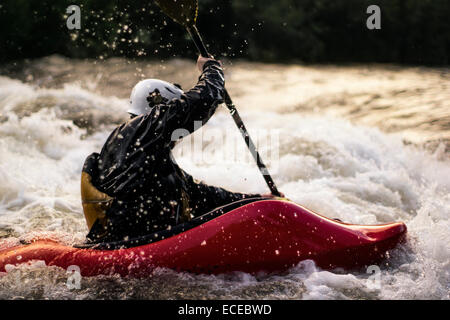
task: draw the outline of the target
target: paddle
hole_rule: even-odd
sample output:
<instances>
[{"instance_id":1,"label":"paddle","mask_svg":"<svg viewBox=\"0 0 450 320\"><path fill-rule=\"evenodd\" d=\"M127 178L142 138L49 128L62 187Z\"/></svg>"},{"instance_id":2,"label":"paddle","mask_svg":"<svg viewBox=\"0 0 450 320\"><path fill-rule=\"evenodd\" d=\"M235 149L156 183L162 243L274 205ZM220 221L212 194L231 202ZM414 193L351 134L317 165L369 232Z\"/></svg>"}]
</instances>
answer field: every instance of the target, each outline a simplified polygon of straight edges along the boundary
<instances>
[{"instance_id":1,"label":"paddle","mask_svg":"<svg viewBox=\"0 0 450 320\"><path fill-rule=\"evenodd\" d=\"M193 40L200 53L204 57L211 57L207 50L196 26L196 22L198 13L198 0L155 0L155 1L165 14L173 20L186 28ZM224 97L225 103L228 108L250 151L271 192L275 196L280 196L280 194L276 187L274 182L270 175L268 170L261 158L239 114L226 89L224 91Z\"/></svg>"}]
</instances>

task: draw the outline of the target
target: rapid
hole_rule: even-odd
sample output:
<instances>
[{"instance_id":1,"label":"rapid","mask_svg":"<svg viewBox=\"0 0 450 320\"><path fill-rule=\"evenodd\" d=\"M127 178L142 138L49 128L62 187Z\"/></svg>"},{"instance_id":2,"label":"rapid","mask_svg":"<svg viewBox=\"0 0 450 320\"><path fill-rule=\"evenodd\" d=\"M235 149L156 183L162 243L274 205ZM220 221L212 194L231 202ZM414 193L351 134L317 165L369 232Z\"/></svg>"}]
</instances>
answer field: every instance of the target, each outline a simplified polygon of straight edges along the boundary
<instances>
[{"instance_id":1,"label":"rapid","mask_svg":"<svg viewBox=\"0 0 450 320\"><path fill-rule=\"evenodd\" d=\"M391 258L378 265L377 286L372 275L367 269L326 271L305 260L285 273L252 275L239 272L222 275L196 275L157 268L147 280L104 276L82 278L80 290L67 287L67 270L45 266L40 262L20 266L0 276L0 299L450 299L450 74L447 69L383 65L317 66L264 64L239 61L224 61L227 86L279 189L291 200L326 216L357 224L375 224L403 220L408 226L408 241L389 253ZM82 243L87 232L80 201L80 175L84 159L91 153L99 150L114 127L127 119L126 109L130 92L135 83L142 78L159 78L178 83L186 90L194 85L198 74L193 61L175 59L167 61L131 61L121 58L102 60L78 60L52 56L35 60L19 62L0 67L0 250L33 238L52 238L68 244ZM175 156L180 166L197 178L211 184L242 192L269 192L225 106L221 108L207 125L176 147Z\"/></svg>"}]
</instances>

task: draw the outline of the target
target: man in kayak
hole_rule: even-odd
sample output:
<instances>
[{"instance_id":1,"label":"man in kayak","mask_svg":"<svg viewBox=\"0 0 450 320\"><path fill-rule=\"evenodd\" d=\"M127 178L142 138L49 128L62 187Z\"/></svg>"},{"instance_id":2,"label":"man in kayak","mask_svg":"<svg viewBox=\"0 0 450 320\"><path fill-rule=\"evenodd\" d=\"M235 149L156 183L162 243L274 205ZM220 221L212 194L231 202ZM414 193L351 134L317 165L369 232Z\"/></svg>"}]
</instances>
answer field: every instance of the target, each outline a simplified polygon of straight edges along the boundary
<instances>
[{"instance_id":1,"label":"man in kayak","mask_svg":"<svg viewBox=\"0 0 450 320\"><path fill-rule=\"evenodd\" d=\"M261 195L234 193L218 187L209 186L194 179L176 164L171 151L181 137L175 133L181 129L191 134L199 125L194 126L194 121L200 121L203 125L210 119L223 99L224 77L220 62L213 59L198 57L197 66L201 73L197 86L185 93L178 86L160 80L152 79L143 80L134 87L130 99L131 106L128 112L131 116L130 120L116 128L108 138L100 153L93 153L86 159L83 169L81 183L81 190L84 213L89 230L86 241L93 243L119 241L146 235L161 230L168 229L177 224L206 213L218 207L250 197L261 197Z\"/></svg>"}]
</instances>

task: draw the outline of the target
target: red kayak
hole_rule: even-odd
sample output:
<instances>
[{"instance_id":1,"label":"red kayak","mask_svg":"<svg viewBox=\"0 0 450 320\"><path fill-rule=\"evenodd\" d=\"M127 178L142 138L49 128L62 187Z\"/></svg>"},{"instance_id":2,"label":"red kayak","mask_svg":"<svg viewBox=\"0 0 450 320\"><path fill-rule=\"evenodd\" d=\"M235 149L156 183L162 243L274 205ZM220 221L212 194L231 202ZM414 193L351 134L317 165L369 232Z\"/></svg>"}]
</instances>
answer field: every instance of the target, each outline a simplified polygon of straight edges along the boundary
<instances>
[{"instance_id":1,"label":"red kayak","mask_svg":"<svg viewBox=\"0 0 450 320\"><path fill-rule=\"evenodd\" d=\"M405 237L407 228L404 223L394 223L372 226L346 224L320 215L287 200L276 200L258 199L227 207L219 208L217 212L193 220L193 224L151 235L146 238L122 243L103 244L92 247L72 247L48 240L37 240L30 244L13 247L0 251L0 272L4 272L7 265L15 265L36 261L45 261L47 266L56 266L66 269L70 266L74 265L79 267L83 276L119 274L123 276L131 276L142 277L150 274L155 267L164 267L180 271L213 274L235 271L254 273L261 271L270 272L286 270L303 260L312 259L322 268L329 269L337 267L350 268L372 264L386 258L386 252L392 249Z\"/></svg>"}]
</instances>

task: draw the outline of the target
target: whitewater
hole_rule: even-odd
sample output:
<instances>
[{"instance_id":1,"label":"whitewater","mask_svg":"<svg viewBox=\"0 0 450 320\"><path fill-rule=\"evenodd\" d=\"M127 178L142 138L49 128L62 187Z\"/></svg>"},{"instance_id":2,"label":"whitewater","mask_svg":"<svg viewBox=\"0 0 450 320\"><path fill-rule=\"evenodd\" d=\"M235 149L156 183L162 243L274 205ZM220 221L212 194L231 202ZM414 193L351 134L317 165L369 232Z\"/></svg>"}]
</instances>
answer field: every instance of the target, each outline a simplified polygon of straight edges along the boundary
<instances>
[{"instance_id":1,"label":"whitewater","mask_svg":"<svg viewBox=\"0 0 450 320\"><path fill-rule=\"evenodd\" d=\"M277 65L224 61L227 86L279 189L291 200L326 216L357 224L376 224L402 220L408 227L408 241L390 253L390 258L377 266L381 272L378 276L379 285L374 287L372 274L365 269L324 271L310 261L304 261L285 273L252 275L239 272L222 275L196 275L157 268L149 278L137 280L115 276L101 276L82 279L80 290L67 287L67 271L54 267L46 267L40 262L20 266L0 275L0 299L450 299L450 77L448 69L417 68L380 65L364 66L321 66ZM127 119L126 109L131 88L142 78L153 77L179 83L186 89L194 85L198 76L194 62L186 60L152 61L129 61L125 59L91 60L82 61L52 56L36 60L19 62L0 68L0 249L39 237L51 238L69 244L82 243L87 232L80 201L80 175L84 160L91 152L98 152L114 127ZM207 125L176 147L175 158L181 167L198 179L210 184L241 192L269 192L225 106L221 108ZM192 147L195 141L201 141L199 148Z\"/></svg>"}]
</instances>

